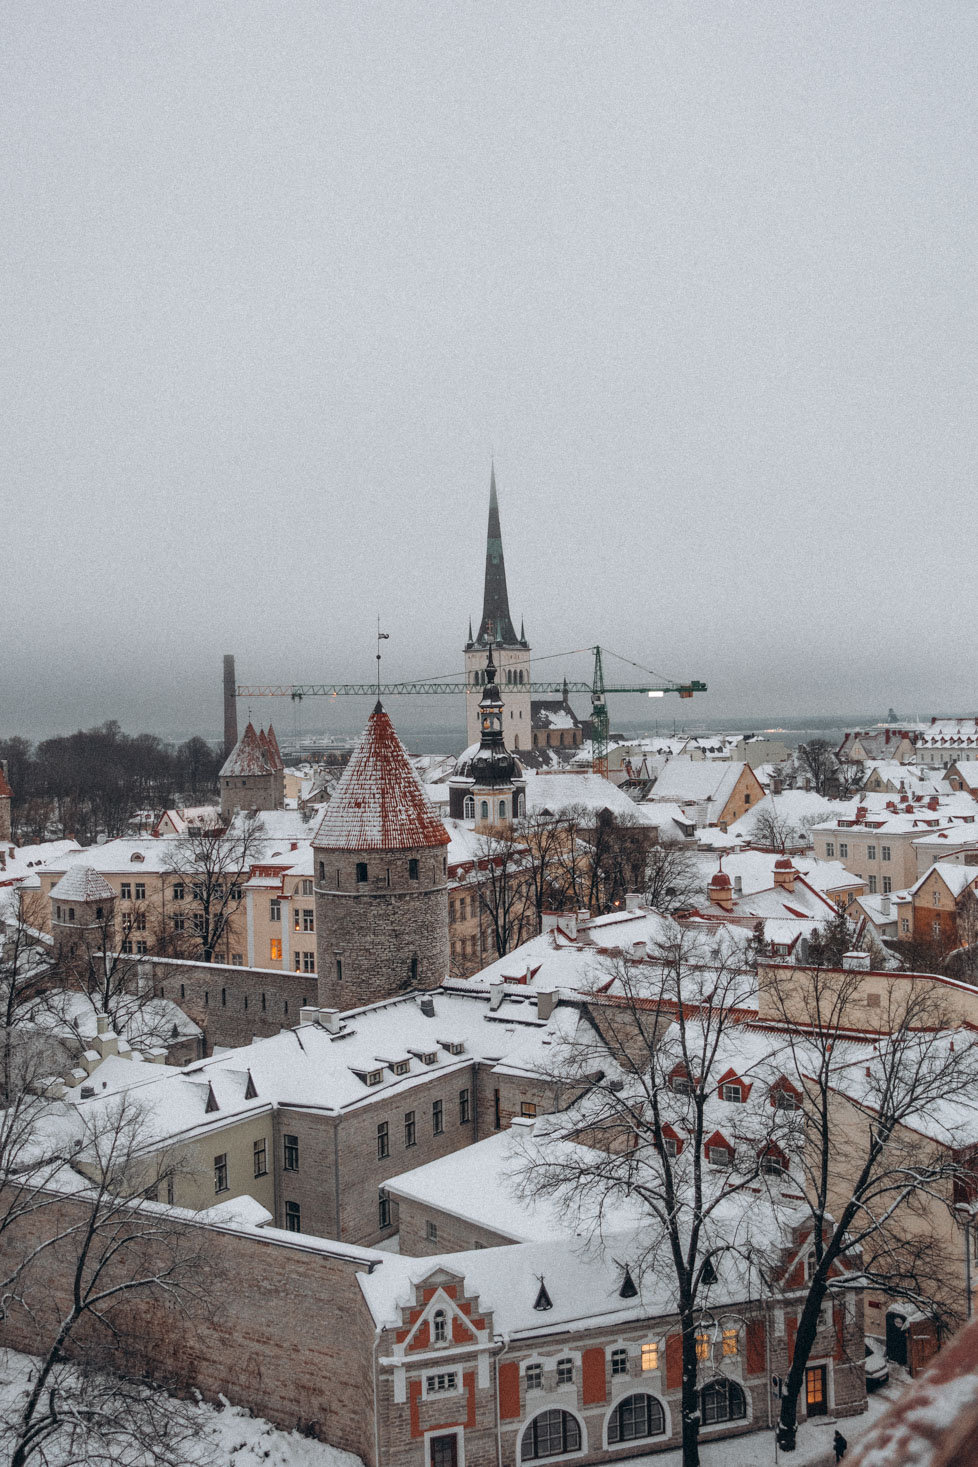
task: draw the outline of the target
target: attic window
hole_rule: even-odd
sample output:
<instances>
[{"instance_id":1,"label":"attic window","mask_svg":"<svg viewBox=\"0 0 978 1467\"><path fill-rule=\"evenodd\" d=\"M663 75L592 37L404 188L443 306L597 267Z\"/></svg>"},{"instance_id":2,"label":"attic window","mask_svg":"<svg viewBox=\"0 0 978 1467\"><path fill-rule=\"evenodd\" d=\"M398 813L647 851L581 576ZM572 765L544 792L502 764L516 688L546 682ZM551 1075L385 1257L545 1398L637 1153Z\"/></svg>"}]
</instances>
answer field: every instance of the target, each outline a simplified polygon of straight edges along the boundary
<instances>
[{"instance_id":1,"label":"attic window","mask_svg":"<svg viewBox=\"0 0 978 1467\"><path fill-rule=\"evenodd\" d=\"M422 1052L420 1057L424 1064L431 1065L437 1062L437 1052Z\"/></svg>"},{"instance_id":2,"label":"attic window","mask_svg":"<svg viewBox=\"0 0 978 1467\"><path fill-rule=\"evenodd\" d=\"M676 1093L683 1095L691 1095L693 1092L693 1085L688 1075L679 1073L675 1074L670 1077L670 1088Z\"/></svg>"},{"instance_id":3,"label":"attic window","mask_svg":"<svg viewBox=\"0 0 978 1467\"><path fill-rule=\"evenodd\" d=\"M442 1047L450 1054L457 1055L464 1053L464 1044L460 1042L454 1041L452 1042L445 1042Z\"/></svg>"},{"instance_id":4,"label":"attic window","mask_svg":"<svg viewBox=\"0 0 978 1467\"><path fill-rule=\"evenodd\" d=\"M258 1093L250 1070L248 1070L244 1099L250 1099L257 1098Z\"/></svg>"},{"instance_id":5,"label":"attic window","mask_svg":"<svg viewBox=\"0 0 978 1467\"><path fill-rule=\"evenodd\" d=\"M207 1098L205 1106L205 1113L211 1113L216 1112L219 1108L212 1086L209 1084Z\"/></svg>"},{"instance_id":6,"label":"attic window","mask_svg":"<svg viewBox=\"0 0 978 1467\"><path fill-rule=\"evenodd\" d=\"M410 1072L410 1061L400 1061L391 1065L391 1069L394 1075L401 1076Z\"/></svg>"},{"instance_id":7,"label":"attic window","mask_svg":"<svg viewBox=\"0 0 978 1467\"><path fill-rule=\"evenodd\" d=\"M130 859L130 863L134 862L141 863L145 861L144 855L137 851L131 854Z\"/></svg>"},{"instance_id":8,"label":"attic window","mask_svg":"<svg viewBox=\"0 0 978 1467\"><path fill-rule=\"evenodd\" d=\"M722 1099L727 1102L740 1104L744 1102L743 1089L739 1083L724 1083L721 1088L722 1092Z\"/></svg>"},{"instance_id":9,"label":"attic window","mask_svg":"<svg viewBox=\"0 0 978 1467\"><path fill-rule=\"evenodd\" d=\"M367 1086L373 1086L382 1083L383 1077L383 1072L380 1068L367 1073L365 1079Z\"/></svg>"}]
</instances>

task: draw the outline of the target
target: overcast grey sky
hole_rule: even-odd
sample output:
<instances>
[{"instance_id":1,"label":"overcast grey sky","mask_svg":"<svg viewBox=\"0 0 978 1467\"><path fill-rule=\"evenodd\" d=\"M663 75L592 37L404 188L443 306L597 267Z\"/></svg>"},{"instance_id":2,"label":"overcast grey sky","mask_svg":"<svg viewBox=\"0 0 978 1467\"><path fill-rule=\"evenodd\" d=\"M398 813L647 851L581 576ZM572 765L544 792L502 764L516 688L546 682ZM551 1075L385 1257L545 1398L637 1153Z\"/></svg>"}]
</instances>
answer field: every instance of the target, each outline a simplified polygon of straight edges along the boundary
<instances>
[{"instance_id":1,"label":"overcast grey sky","mask_svg":"<svg viewBox=\"0 0 978 1467\"><path fill-rule=\"evenodd\" d=\"M3 367L0 733L47 734L116 715L130 730L220 730L220 654L235 651L240 681L369 678L380 611L390 677L451 672L480 603L490 456L495 455L512 609L539 655L599 642L666 674L707 680L701 716L867 709L973 711L976 417L976 7L972 0L581 3L364 3L126 3L7 2L0 6ZM432 715L401 700L395 721Z\"/></svg>"}]
</instances>

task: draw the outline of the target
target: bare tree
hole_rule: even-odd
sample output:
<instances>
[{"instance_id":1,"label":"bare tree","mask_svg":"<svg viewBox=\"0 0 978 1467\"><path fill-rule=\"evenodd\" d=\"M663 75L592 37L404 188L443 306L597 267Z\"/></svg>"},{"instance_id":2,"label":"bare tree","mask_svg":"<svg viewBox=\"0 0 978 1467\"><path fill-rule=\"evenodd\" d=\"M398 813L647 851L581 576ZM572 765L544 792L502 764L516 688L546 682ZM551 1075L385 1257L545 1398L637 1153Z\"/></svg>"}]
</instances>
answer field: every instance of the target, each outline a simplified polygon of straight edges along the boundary
<instances>
[{"instance_id":1,"label":"bare tree","mask_svg":"<svg viewBox=\"0 0 978 1467\"><path fill-rule=\"evenodd\" d=\"M863 787L866 781L865 769L863 761L850 759L846 756L835 756L834 781L839 799L847 799L858 793Z\"/></svg>"},{"instance_id":2,"label":"bare tree","mask_svg":"<svg viewBox=\"0 0 978 1467\"><path fill-rule=\"evenodd\" d=\"M780 813L773 801L769 805L756 811L750 830L750 843L755 848L783 853L789 846L796 846L801 843L798 829Z\"/></svg>"},{"instance_id":3,"label":"bare tree","mask_svg":"<svg viewBox=\"0 0 978 1467\"><path fill-rule=\"evenodd\" d=\"M478 849L478 901L491 948L489 961L502 956L536 933L535 910L527 852L518 836L502 829L481 836Z\"/></svg>"},{"instance_id":4,"label":"bare tree","mask_svg":"<svg viewBox=\"0 0 978 1467\"><path fill-rule=\"evenodd\" d=\"M180 900L188 900L191 924L187 936L189 955L210 963L228 937L242 900L241 888L254 862L260 858L265 837L265 830L258 812L239 812L229 826L190 826L170 844L164 868L176 881L181 893Z\"/></svg>"},{"instance_id":5,"label":"bare tree","mask_svg":"<svg viewBox=\"0 0 978 1467\"><path fill-rule=\"evenodd\" d=\"M189 1442L179 1427L179 1407L148 1387L145 1352L138 1349L149 1314L163 1310L185 1315L209 1307L215 1276L204 1231L175 1218L168 1208L144 1199L173 1177L180 1161L164 1153L149 1161L141 1154L146 1122L137 1104L125 1097L86 1113L52 1113L47 1117L52 1134L70 1133L75 1181L67 1193L62 1186L68 1163L46 1177L46 1205L20 1214L5 1236L5 1313L29 1316L38 1339L36 1371L1 1423L13 1467L36 1461L115 1463L130 1460L184 1463Z\"/></svg>"},{"instance_id":6,"label":"bare tree","mask_svg":"<svg viewBox=\"0 0 978 1467\"><path fill-rule=\"evenodd\" d=\"M693 850L680 842L665 841L657 843L648 848L641 888L645 904L663 913L674 913L690 907L699 893L702 880L700 869Z\"/></svg>"},{"instance_id":7,"label":"bare tree","mask_svg":"<svg viewBox=\"0 0 978 1467\"><path fill-rule=\"evenodd\" d=\"M955 1039L932 985L898 975L886 985L886 1000L873 1015L877 1038L855 1045L851 1034L866 1027L864 974L815 967L810 970L766 969L762 980L771 1009L780 1016L785 1043L784 1056L805 1121L804 1192L812 1226L812 1248L807 1267L807 1291L798 1321L793 1357L781 1404L779 1442L786 1451L795 1446L798 1404L824 1301L839 1281L832 1275L841 1254L861 1248L863 1273L874 1286L893 1297L910 1300L945 1324L955 1316L951 1266L926 1209L949 1202L955 1181L974 1185L955 1145L953 1107L973 1094L978 1074L978 1057L972 1044ZM944 1145L927 1140L928 1126L938 1120Z\"/></svg>"},{"instance_id":8,"label":"bare tree","mask_svg":"<svg viewBox=\"0 0 978 1467\"><path fill-rule=\"evenodd\" d=\"M700 1418L697 1372L697 1336L702 1330L709 1289L724 1258L751 1267L754 1256L750 1225L759 1205L755 1192L775 1185L783 1157L797 1152L800 1141L797 1118L769 1104L760 1087L740 1089L742 1103L725 1105L717 1093L745 1032L741 1019L755 980L716 950L707 955L686 932L651 953L652 963L610 965L610 993L590 1008L591 1025L578 1025L576 1038L558 1051L547 1077L559 1092L586 1091L580 1102L546 1119L546 1142L585 1141L588 1147L542 1146L528 1159L521 1184L525 1193L555 1197L582 1228L600 1229L615 1216L625 1198L648 1214L642 1253L628 1260L631 1269L666 1271L674 1281L682 1346L682 1446L684 1467L698 1467ZM723 1144L716 1138L722 1109Z\"/></svg>"},{"instance_id":9,"label":"bare tree","mask_svg":"<svg viewBox=\"0 0 978 1467\"><path fill-rule=\"evenodd\" d=\"M797 754L801 770L809 777L813 789L820 795L825 795L836 773L837 762L833 748L826 739L817 738L798 746Z\"/></svg>"}]
</instances>

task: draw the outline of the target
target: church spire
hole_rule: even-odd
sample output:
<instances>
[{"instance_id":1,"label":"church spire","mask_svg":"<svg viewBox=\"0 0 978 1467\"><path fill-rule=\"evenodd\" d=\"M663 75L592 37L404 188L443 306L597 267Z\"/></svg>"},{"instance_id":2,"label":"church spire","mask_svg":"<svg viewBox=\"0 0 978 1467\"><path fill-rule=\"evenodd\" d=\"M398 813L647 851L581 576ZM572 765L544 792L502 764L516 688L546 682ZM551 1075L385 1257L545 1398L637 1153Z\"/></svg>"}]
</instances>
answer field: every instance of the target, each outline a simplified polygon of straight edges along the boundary
<instances>
[{"instance_id":1,"label":"church spire","mask_svg":"<svg viewBox=\"0 0 978 1467\"><path fill-rule=\"evenodd\" d=\"M512 647L520 645L510 617L494 469L494 463L491 472L483 615L476 643L483 646L492 641L503 647Z\"/></svg>"}]
</instances>

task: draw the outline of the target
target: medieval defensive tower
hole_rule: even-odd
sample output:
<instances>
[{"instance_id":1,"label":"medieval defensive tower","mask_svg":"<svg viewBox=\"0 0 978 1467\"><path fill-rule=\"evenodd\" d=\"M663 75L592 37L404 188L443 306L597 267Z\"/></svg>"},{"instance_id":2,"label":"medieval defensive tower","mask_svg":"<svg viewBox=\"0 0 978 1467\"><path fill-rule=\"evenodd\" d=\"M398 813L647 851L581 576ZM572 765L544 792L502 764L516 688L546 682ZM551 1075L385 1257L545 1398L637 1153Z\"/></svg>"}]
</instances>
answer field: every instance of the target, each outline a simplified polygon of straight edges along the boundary
<instances>
[{"instance_id":1,"label":"medieval defensive tower","mask_svg":"<svg viewBox=\"0 0 978 1467\"><path fill-rule=\"evenodd\" d=\"M449 970L447 879L448 832L433 811L386 712L378 700L313 838L319 1003L324 1007L345 1009L386 999L410 989L438 987Z\"/></svg>"},{"instance_id":2,"label":"medieval defensive tower","mask_svg":"<svg viewBox=\"0 0 978 1467\"><path fill-rule=\"evenodd\" d=\"M485 681L486 652L491 644L495 650L497 679L503 703L502 722L506 745L516 751L532 748L530 693L530 649L522 629L517 637L510 614L494 468L491 474L483 612L477 635L473 639L471 625L465 649L467 745L479 744L481 733L480 701Z\"/></svg>"}]
</instances>

